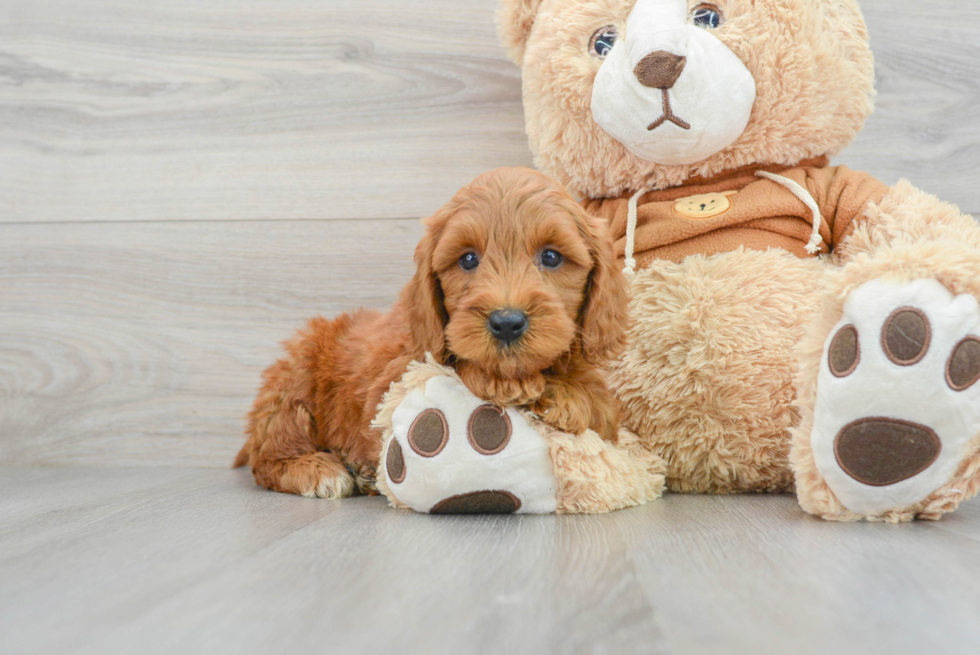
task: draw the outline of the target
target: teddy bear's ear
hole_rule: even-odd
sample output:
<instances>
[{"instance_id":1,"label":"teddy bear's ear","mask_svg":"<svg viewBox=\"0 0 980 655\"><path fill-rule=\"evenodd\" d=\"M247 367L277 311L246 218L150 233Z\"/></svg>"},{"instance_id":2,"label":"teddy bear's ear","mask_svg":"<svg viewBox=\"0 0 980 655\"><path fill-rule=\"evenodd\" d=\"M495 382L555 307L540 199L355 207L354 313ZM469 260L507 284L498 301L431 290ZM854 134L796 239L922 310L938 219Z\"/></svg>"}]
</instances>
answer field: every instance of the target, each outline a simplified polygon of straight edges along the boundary
<instances>
[{"instance_id":1,"label":"teddy bear's ear","mask_svg":"<svg viewBox=\"0 0 980 655\"><path fill-rule=\"evenodd\" d=\"M523 59L525 46L539 8L543 0L502 0L501 6L498 12L498 32L503 45L507 50L508 56L516 63L520 65Z\"/></svg>"}]
</instances>

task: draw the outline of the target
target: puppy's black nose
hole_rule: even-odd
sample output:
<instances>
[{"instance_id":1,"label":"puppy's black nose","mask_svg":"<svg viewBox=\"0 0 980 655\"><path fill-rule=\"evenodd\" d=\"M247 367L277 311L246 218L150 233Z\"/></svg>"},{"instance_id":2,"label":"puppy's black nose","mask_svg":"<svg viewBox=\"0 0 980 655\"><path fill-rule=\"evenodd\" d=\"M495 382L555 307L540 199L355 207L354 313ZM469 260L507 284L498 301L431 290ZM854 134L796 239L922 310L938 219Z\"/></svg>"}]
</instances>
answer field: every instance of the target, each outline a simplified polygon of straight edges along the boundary
<instances>
[{"instance_id":1,"label":"puppy's black nose","mask_svg":"<svg viewBox=\"0 0 980 655\"><path fill-rule=\"evenodd\" d=\"M511 309L496 310L491 314L488 320L488 327L495 338L505 344L509 344L521 337L528 327L528 316L522 311Z\"/></svg>"}]
</instances>

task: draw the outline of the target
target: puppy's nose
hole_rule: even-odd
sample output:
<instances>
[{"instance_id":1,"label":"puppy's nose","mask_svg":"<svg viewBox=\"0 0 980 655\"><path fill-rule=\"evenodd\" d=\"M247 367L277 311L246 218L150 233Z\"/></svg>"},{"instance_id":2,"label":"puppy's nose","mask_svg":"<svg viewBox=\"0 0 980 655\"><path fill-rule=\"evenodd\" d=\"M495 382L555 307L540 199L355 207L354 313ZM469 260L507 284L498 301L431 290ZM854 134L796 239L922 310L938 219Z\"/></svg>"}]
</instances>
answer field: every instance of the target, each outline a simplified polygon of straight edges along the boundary
<instances>
[{"instance_id":1,"label":"puppy's nose","mask_svg":"<svg viewBox=\"0 0 980 655\"><path fill-rule=\"evenodd\" d=\"M495 310L488 319L488 326L493 337L505 344L509 344L521 337L528 327L528 317L523 311L512 309Z\"/></svg>"},{"instance_id":2,"label":"puppy's nose","mask_svg":"<svg viewBox=\"0 0 980 655\"><path fill-rule=\"evenodd\" d=\"M682 73L686 65L686 57L677 55L664 51L656 51L645 56L635 67L634 73L640 83L648 88L668 89L674 86Z\"/></svg>"}]
</instances>

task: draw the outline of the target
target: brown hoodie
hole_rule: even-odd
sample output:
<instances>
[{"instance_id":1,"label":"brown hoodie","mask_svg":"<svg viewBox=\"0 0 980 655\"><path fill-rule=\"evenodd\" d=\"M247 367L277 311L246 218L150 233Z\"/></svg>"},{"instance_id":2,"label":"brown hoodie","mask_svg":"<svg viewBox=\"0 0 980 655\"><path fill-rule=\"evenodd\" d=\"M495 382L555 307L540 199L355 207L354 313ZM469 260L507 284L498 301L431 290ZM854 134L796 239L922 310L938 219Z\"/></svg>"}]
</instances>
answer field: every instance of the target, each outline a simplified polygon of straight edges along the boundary
<instances>
[{"instance_id":1,"label":"brown hoodie","mask_svg":"<svg viewBox=\"0 0 980 655\"><path fill-rule=\"evenodd\" d=\"M680 261L692 254L710 255L736 250L739 246L759 250L780 247L800 257L813 257L806 249L813 229L813 211L782 183L756 176L757 170L773 173L796 182L806 189L822 213L820 254L826 254L849 235L869 204L879 202L889 187L866 174L843 167L829 167L827 158L805 161L796 167L758 166L729 172L710 179L694 179L683 186L644 194L638 201L635 257L641 269L655 259ZM609 220L618 258L624 258L629 197L614 199L582 201L586 211Z\"/></svg>"}]
</instances>

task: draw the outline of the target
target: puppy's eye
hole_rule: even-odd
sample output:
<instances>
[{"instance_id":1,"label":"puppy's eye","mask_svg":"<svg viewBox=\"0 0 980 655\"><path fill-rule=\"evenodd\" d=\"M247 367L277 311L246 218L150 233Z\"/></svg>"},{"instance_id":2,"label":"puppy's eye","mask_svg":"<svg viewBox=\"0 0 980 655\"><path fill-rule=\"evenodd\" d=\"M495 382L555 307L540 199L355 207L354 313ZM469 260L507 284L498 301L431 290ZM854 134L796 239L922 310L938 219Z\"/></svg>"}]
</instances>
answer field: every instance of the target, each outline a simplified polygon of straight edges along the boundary
<instances>
[{"instance_id":1,"label":"puppy's eye","mask_svg":"<svg viewBox=\"0 0 980 655\"><path fill-rule=\"evenodd\" d=\"M714 5L708 4L701 4L696 7L692 14L692 18L694 25L708 29L712 29L720 27L724 21L723 15L720 9Z\"/></svg>"},{"instance_id":2,"label":"puppy's eye","mask_svg":"<svg viewBox=\"0 0 980 655\"><path fill-rule=\"evenodd\" d=\"M464 270L469 271L478 267L480 262L478 255L473 252L468 252L461 256L459 260L459 264Z\"/></svg>"},{"instance_id":3,"label":"puppy's eye","mask_svg":"<svg viewBox=\"0 0 980 655\"><path fill-rule=\"evenodd\" d=\"M558 252L552 249L545 249L541 255L541 265L545 268L554 269L559 267L563 262L563 256Z\"/></svg>"},{"instance_id":4,"label":"puppy's eye","mask_svg":"<svg viewBox=\"0 0 980 655\"><path fill-rule=\"evenodd\" d=\"M590 55L599 59L605 59L609 52L612 48L618 36L618 30L615 26L611 25L602 28L595 32L591 38L590 43Z\"/></svg>"}]
</instances>

